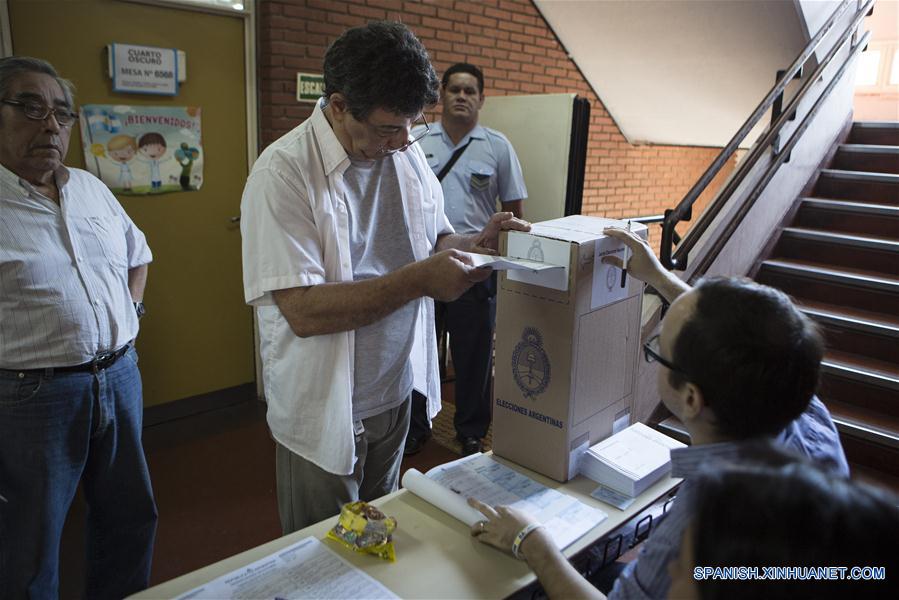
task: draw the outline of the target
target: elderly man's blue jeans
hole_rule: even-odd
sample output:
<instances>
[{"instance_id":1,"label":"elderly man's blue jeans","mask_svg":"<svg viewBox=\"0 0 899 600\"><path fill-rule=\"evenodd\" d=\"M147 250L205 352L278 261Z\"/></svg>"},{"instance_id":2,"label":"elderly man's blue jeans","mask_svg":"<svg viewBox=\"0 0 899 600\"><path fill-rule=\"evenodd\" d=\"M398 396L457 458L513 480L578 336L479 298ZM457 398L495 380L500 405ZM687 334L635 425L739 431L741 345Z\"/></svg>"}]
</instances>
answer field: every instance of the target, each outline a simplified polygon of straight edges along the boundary
<instances>
[{"instance_id":1,"label":"elderly man's blue jeans","mask_svg":"<svg viewBox=\"0 0 899 600\"><path fill-rule=\"evenodd\" d=\"M64 522L80 481L87 502L86 553L87 572L85 598L121 598L148 586L157 515L141 440L142 412L142 391L136 353L132 348L111 367L101 372L54 372L48 369L39 374L0 370L0 596L7 598L54 598L58 597L59 547Z\"/></svg>"}]
</instances>

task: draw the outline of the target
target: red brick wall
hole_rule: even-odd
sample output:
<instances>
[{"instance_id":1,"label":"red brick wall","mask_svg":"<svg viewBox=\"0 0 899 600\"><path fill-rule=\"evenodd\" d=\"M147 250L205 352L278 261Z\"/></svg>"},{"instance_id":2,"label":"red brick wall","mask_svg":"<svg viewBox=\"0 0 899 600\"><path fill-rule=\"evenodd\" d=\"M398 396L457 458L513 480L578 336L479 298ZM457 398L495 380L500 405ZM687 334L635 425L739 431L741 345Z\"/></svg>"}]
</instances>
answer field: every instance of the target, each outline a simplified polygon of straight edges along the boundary
<instances>
[{"instance_id":1,"label":"red brick wall","mask_svg":"<svg viewBox=\"0 0 899 600\"><path fill-rule=\"evenodd\" d=\"M346 0L260 0L259 7L260 137L263 148L310 115L312 105L296 102L296 72L321 73L321 62L328 44L347 28L378 19L400 20L411 28L429 51L438 74L453 63L463 61L478 65L485 71L487 95L503 95L575 92L591 101L591 118L582 213L615 218L659 214L679 201L717 155L717 149L667 146L637 146L629 144L530 0ZM731 161L712 185L712 190L734 168ZM658 244L659 227L651 227L654 247ZM708 192L697 207L705 205Z\"/></svg>"}]
</instances>

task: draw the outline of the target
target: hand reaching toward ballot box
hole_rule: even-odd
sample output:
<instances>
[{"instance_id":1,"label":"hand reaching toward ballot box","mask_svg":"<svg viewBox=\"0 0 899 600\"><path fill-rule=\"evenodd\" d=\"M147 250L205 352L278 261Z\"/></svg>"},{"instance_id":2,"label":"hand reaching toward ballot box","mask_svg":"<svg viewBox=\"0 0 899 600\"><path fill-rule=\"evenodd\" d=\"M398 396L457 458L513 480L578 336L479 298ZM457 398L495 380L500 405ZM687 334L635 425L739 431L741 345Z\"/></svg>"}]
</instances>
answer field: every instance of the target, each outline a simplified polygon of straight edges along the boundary
<instances>
[{"instance_id":1,"label":"hand reaching toward ballot box","mask_svg":"<svg viewBox=\"0 0 899 600\"><path fill-rule=\"evenodd\" d=\"M497 254L500 231L508 230L525 231L530 231L530 223L522 219L516 218L512 212L498 212L493 215L488 223L484 228L481 233L474 236L471 241L471 246L469 252L494 255Z\"/></svg>"},{"instance_id":2,"label":"hand reaching toward ballot box","mask_svg":"<svg viewBox=\"0 0 899 600\"><path fill-rule=\"evenodd\" d=\"M626 245L631 255L626 267L629 274L649 284L664 297L667 302L671 302L682 293L689 290L690 286L681 280L663 266L654 253L648 242L635 233L616 227L609 227L604 229L604 234L620 241ZM620 268L624 267L622 259L614 255L610 255L602 258L602 262Z\"/></svg>"}]
</instances>

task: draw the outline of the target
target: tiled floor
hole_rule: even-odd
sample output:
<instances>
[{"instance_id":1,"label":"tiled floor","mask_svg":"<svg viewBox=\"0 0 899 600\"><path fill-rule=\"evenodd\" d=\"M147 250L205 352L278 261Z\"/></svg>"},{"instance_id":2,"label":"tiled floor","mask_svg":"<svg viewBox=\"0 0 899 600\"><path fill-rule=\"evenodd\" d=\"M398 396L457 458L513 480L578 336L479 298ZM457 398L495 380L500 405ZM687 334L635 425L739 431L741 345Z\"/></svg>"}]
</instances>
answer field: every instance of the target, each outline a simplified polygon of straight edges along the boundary
<instances>
[{"instance_id":1,"label":"tiled floor","mask_svg":"<svg viewBox=\"0 0 899 600\"><path fill-rule=\"evenodd\" d=\"M156 584L222 559L280 536L275 491L274 446L265 423L265 405L253 399L235 406L149 427L144 430L144 443L160 514L154 557L152 583ZM61 548L60 598L81 597L83 578L83 524L85 509L83 499L79 497L73 506L65 527ZM422 471L459 457L431 439L420 453L404 460L403 469L414 467Z\"/></svg>"}]
</instances>

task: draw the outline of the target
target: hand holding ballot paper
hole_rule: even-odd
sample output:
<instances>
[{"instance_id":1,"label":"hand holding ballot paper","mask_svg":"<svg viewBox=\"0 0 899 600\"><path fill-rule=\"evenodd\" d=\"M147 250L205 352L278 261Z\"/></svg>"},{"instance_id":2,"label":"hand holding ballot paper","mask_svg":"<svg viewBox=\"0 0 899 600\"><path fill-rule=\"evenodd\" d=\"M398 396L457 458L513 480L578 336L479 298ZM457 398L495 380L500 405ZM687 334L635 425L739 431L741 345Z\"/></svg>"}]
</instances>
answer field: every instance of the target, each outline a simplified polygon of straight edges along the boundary
<instances>
[{"instance_id":1,"label":"hand holding ballot paper","mask_svg":"<svg viewBox=\"0 0 899 600\"><path fill-rule=\"evenodd\" d=\"M488 267L494 270L523 270L530 271L535 273L553 270L562 270L565 266L549 264L523 258L518 258L507 256L497 256L481 254L470 254L473 266L478 267Z\"/></svg>"}]
</instances>

